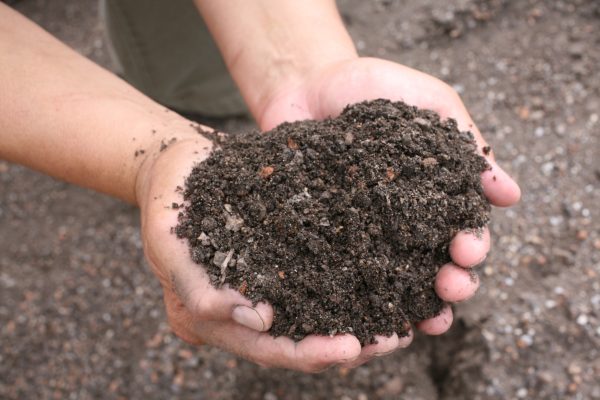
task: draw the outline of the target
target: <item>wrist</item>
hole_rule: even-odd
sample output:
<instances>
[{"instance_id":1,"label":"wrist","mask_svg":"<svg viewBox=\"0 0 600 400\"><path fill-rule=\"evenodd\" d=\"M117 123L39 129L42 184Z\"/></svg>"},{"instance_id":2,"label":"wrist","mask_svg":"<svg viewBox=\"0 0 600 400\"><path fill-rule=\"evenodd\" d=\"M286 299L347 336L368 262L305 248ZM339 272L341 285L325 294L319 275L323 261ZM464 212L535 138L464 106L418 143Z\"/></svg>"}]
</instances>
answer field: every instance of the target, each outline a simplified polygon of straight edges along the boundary
<instances>
[{"instance_id":1,"label":"wrist","mask_svg":"<svg viewBox=\"0 0 600 400\"><path fill-rule=\"evenodd\" d=\"M232 66L231 74L237 76L242 93L253 116L258 120L269 104L277 97L296 91L300 94L305 86L324 71L336 65L359 57L353 47L340 46L329 51L329 44L309 49L290 49L287 54L274 49L264 49L273 53L269 56L262 58L260 70L264 71L264 75L254 82L260 82L260 86L250 82L251 78L246 76L241 63L237 66Z\"/></svg>"},{"instance_id":2,"label":"wrist","mask_svg":"<svg viewBox=\"0 0 600 400\"><path fill-rule=\"evenodd\" d=\"M194 164L207 158L212 148L212 141L199 133L184 133L172 136L178 139L167 144L163 141L156 142L148 156L141 162L135 178L135 192L136 204L143 210L152 199L153 194L176 190L177 185L183 187L186 174ZM181 175L181 181L177 183L172 183L173 174ZM174 187L165 187L169 185Z\"/></svg>"}]
</instances>

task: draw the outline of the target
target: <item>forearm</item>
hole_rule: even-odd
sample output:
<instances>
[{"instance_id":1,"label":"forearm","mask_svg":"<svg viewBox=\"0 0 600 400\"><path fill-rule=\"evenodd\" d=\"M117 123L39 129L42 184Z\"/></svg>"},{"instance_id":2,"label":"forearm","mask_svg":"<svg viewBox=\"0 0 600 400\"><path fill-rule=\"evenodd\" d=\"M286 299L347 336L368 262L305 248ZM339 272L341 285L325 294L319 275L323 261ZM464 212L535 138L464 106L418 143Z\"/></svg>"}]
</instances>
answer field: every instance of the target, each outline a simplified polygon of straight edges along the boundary
<instances>
[{"instance_id":1,"label":"forearm","mask_svg":"<svg viewBox=\"0 0 600 400\"><path fill-rule=\"evenodd\" d=\"M288 89L310 76L311 72L330 64L356 57L356 50L342 22L333 0L305 0L301 1L283 0L228 0L194 0L217 43L232 75L239 87L252 113L256 117L265 106L279 91Z\"/></svg>"},{"instance_id":2,"label":"forearm","mask_svg":"<svg viewBox=\"0 0 600 400\"><path fill-rule=\"evenodd\" d=\"M145 161L158 153L161 141L198 137L189 121L157 104L124 82L67 47L21 15L0 3L0 116L0 158L25 165L58 178L116 196L130 202L136 203L135 186L139 170Z\"/></svg>"}]
</instances>

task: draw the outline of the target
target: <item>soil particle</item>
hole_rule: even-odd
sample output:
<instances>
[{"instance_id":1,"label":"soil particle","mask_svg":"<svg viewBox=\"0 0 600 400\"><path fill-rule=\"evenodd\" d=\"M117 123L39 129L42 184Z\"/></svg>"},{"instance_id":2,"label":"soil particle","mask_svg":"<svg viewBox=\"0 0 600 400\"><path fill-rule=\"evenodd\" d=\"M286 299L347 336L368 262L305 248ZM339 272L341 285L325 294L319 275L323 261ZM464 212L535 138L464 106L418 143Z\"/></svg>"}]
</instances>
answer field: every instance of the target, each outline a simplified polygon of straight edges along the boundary
<instances>
[{"instance_id":1,"label":"soil particle","mask_svg":"<svg viewBox=\"0 0 600 400\"><path fill-rule=\"evenodd\" d=\"M168 148L168 146L176 142L178 140L174 137L173 137L167 142L166 142L163 140L161 140L161 144L159 150L159 152L162 152Z\"/></svg>"},{"instance_id":2,"label":"soil particle","mask_svg":"<svg viewBox=\"0 0 600 400\"><path fill-rule=\"evenodd\" d=\"M309 334L353 333L364 344L373 342L375 335L407 334L408 323L432 317L439 313L443 305L432 287L439 266L449 261L448 244L459 230L480 228L488 222L489 205L483 194L479 174L490 167L477 153L472 133L458 131L455 120L440 120L437 114L385 99L351 105L336 119L285 123L264 135L258 132L226 138L209 158L195 167L187 179L184 194L185 208L180 212L176 235L187 239L193 260L206 267L214 285L228 284L254 301L266 300L273 305L275 312L271 335L287 335L298 341Z\"/></svg>"}]
</instances>

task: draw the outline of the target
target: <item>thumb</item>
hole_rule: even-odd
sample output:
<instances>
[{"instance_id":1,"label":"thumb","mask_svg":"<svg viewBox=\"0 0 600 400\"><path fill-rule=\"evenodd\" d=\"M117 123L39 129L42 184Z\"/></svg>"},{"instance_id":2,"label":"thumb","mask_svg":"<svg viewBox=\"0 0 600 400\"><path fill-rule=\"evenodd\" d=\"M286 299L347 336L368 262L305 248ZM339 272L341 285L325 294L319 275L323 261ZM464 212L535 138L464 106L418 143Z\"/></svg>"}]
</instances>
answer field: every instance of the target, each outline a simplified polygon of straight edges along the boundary
<instances>
[{"instance_id":1,"label":"thumb","mask_svg":"<svg viewBox=\"0 0 600 400\"><path fill-rule=\"evenodd\" d=\"M194 319L204 321L215 321L232 320L248 328L261 332L269 330L272 324L273 316L273 309L268 303L261 302L254 305L238 291L226 286L217 289L210 283L210 279L204 268L197 265L188 265L193 262L189 259L187 267L174 272L170 281L171 289L181 301Z\"/></svg>"}]
</instances>

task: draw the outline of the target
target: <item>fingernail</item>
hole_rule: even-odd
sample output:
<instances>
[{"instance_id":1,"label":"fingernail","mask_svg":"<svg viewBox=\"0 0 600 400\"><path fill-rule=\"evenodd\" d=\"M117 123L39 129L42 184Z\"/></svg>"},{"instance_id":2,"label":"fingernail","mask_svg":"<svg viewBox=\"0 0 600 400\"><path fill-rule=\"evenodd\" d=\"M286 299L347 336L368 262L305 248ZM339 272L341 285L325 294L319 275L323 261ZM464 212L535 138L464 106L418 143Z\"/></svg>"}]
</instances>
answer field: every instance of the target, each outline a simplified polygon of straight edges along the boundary
<instances>
[{"instance_id":1,"label":"fingernail","mask_svg":"<svg viewBox=\"0 0 600 400\"><path fill-rule=\"evenodd\" d=\"M265 324L259 314L256 310L252 308L247 306L239 305L234 308L232 314L232 319L239 324L254 330L261 332L265 330Z\"/></svg>"}]
</instances>

